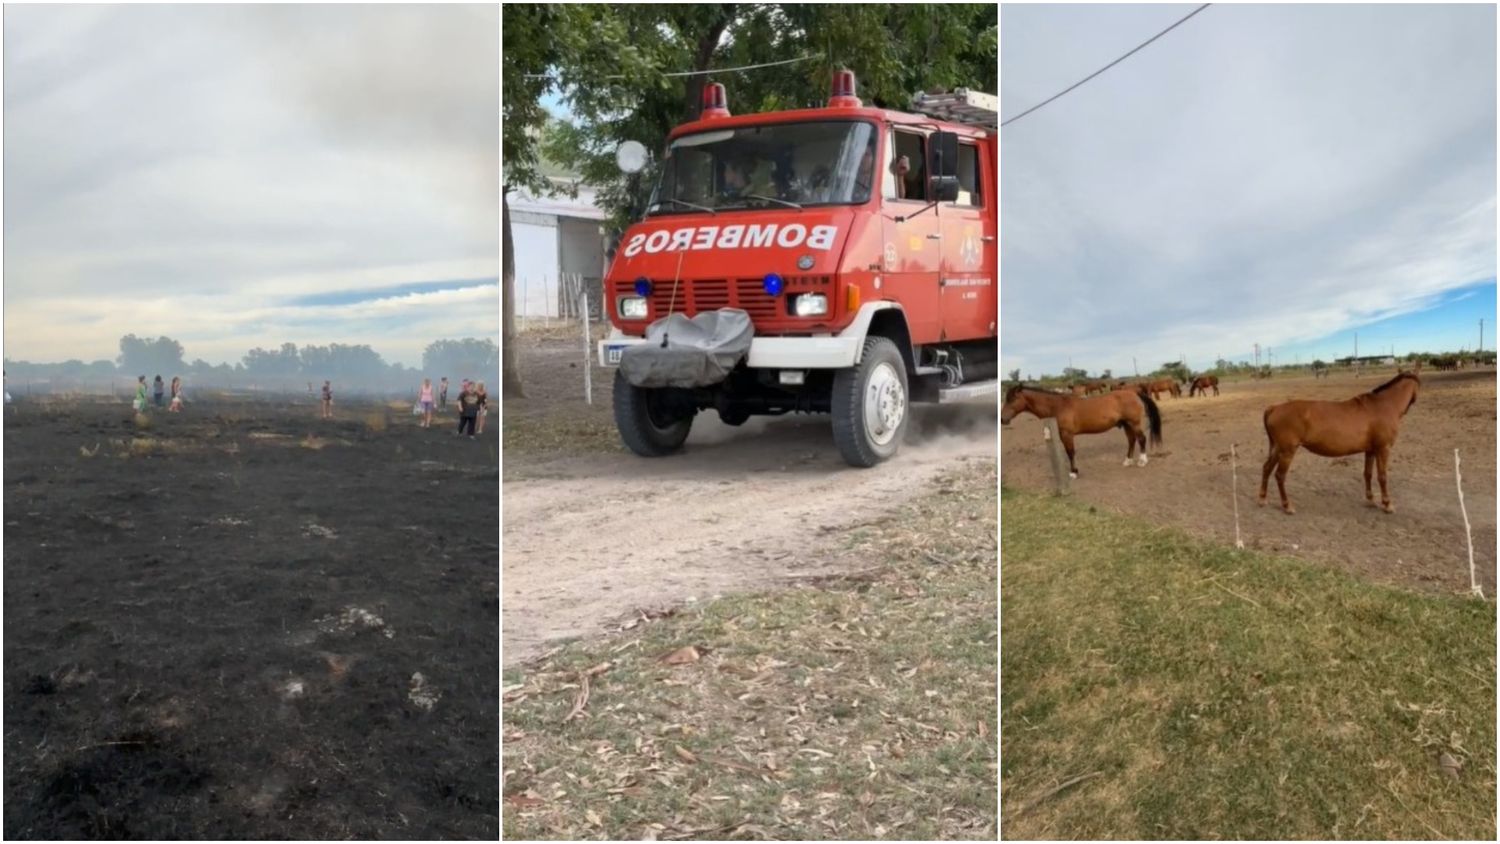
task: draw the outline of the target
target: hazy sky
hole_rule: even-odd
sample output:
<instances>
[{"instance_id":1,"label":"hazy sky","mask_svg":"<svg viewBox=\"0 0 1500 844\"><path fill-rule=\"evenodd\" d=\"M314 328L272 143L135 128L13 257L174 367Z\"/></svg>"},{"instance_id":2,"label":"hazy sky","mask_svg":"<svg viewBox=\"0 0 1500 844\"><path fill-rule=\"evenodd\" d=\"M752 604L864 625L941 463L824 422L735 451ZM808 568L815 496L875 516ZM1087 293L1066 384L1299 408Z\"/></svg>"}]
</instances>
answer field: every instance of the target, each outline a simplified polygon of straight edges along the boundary
<instances>
[{"instance_id":1,"label":"hazy sky","mask_svg":"<svg viewBox=\"0 0 1500 844\"><path fill-rule=\"evenodd\" d=\"M1002 346L1005 369L1057 372L1072 358L1075 367L1129 372L1133 354L1144 372L1183 354L1196 369L1211 365L1214 356L1243 357L1255 344L1290 349L1347 348L1355 326L1374 324L1402 348L1434 348L1445 328L1410 315L1442 306L1471 349L1477 341L1477 317L1494 315L1496 260L1496 9L1492 6L1215 6L1077 90L1002 130ZM1189 12L1194 6L1010 6L1002 8L1002 114L1008 118L1077 81Z\"/></svg>"},{"instance_id":2,"label":"hazy sky","mask_svg":"<svg viewBox=\"0 0 1500 844\"><path fill-rule=\"evenodd\" d=\"M174 337L185 345L187 360L238 361L252 345L369 343L390 362L419 363L422 346L435 338L498 335L498 9L492 6L344 6L8 6L4 12L4 351L7 357L36 361L113 359L122 334Z\"/></svg>"}]
</instances>

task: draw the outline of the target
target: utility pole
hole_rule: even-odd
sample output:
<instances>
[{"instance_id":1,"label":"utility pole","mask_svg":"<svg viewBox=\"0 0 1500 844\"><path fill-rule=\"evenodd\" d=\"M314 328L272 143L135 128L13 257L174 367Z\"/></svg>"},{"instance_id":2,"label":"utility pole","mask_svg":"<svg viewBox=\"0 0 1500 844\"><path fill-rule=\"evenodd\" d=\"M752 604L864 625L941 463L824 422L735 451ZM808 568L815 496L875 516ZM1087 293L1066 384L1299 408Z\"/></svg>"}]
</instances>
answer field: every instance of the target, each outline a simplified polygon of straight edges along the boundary
<instances>
[{"instance_id":1,"label":"utility pole","mask_svg":"<svg viewBox=\"0 0 1500 844\"><path fill-rule=\"evenodd\" d=\"M1134 355L1132 358L1133 368L1135 372L1135 376L1139 378L1139 373L1138 364Z\"/></svg>"},{"instance_id":2,"label":"utility pole","mask_svg":"<svg viewBox=\"0 0 1500 844\"><path fill-rule=\"evenodd\" d=\"M1479 343L1477 351L1482 353L1483 345L1483 331L1484 321L1482 317L1479 321Z\"/></svg>"}]
</instances>

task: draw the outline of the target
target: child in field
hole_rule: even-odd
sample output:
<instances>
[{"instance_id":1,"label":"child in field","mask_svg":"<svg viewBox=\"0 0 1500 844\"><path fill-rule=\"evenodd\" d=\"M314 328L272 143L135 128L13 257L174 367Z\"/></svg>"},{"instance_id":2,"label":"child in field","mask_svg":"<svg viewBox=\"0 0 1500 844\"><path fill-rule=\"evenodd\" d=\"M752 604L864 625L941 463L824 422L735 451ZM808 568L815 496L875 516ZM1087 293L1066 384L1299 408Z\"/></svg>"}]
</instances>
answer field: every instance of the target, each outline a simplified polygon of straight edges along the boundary
<instances>
[{"instance_id":1,"label":"child in field","mask_svg":"<svg viewBox=\"0 0 1500 844\"><path fill-rule=\"evenodd\" d=\"M180 376L174 376L170 385L171 397L169 412L177 413L181 411L183 400L181 389L181 380Z\"/></svg>"},{"instance_id":2,"label":"child in field","mask_svg":"<svg viewBox=\"0 0 1500 844\"><path fill-rule=\"evenodd\" d=\"M153 393L154 403L158 408L163 406L164 384L162 377L159 374L155 376Z\"/></svg>"},{"instance_id":3,"label":"child in field","mask_svg":"<svg viewBox=\"0 0 1500 844\"><path fill-rule=\"evenodd\" d=\"M487 415L487 393L483 382L478 382L474 388L478 398L477 427L477 433L482 434L484 430L484 426Z\"/></svg>"},{"instance_id":4,"label":"child in field","mask_svg":"<svg viewBox=\"0 0 1500 844\"><path fill-rule=\"evenodd\" d=\"M332 419L332 414L333 395L331 388L331 382L326 379L322 387L321 412L321 418L326 419Z\"/></svg>"},{"instance_id":5,"label":"child in field","mask_svg":"<svg viewBox=\"0 0 1500 844\"><path fill-rule=\"evenodd\" d=\"M444 376L440 379L439 389L438 408L441 411L446 409L446 402L448 394L448 378Z\"/></svg>"},{"instance_id":6,"label":"child in field","mask_svg":"<svg viewBox=\"0 0 1500 844\"><path fill-rule=\"evenodd\" d=\"M430 429L434 407L433 387L429 378L424 378L420 389L419 400L423 416L421 427Z\"/></svg>"},{"instance_id":7,"label":"child in field","mask_svg":"<svg viewBox=\"0 0 1500 844\"><path fill-rule=\"evenodd\" d=\"M133 404L134 409L140 413L144 413L147 406L147 386L144 374L138 376L138 380L135 398Z\"/></svg>"}]
</instances>

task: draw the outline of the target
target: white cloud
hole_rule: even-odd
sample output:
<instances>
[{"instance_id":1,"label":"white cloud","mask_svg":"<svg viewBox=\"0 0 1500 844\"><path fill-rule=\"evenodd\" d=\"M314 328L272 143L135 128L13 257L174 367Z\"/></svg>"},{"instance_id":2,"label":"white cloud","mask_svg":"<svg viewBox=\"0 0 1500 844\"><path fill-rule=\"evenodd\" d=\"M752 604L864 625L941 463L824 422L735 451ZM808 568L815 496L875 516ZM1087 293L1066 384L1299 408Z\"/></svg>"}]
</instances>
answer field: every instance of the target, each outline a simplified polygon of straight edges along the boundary
<instances>
[{"instance_id":1,"label":"white cloud","mask_svg":"<svg viewBox=\"0 0 1500 844\"><path fill-rule=\"evenodd\" d=\"M183 341L189 357L234 361L255 344L367 342L389 359L415 364L423 344L442 335L498 336L498 300L493 286L453 296L423 294L337 307L293 307L293 300L313 294L432 281L497 277L498 268L498 15L483 6L133 6L99 7L33 6L8 9L5 18L5 354L32 360L113 358L121 334L167 335ZM423 337L389 330L391 318L442 333Z\"/></svg>"},{"instance_id":2,"label":"white cloud","mask_svg":"<svg viewBox=\"0 0 1500 844\"><path fill-rule=\"evenodd\" d=\"M1226 6L1213 6L1125 62L1002 131L1002 343L1006 367L1055 372L1066 364L1128 372L1132 354L1151 367L1184 353L1193 361L1316 338L1378 318L1430 307L1439 293L1495 276L1495 10L1493 6ZM1002 11L1002 96L1006 115L1017 113L1093 71L1188 11L1176 6L1006 6Z\"/></svg>"}]
</instances>

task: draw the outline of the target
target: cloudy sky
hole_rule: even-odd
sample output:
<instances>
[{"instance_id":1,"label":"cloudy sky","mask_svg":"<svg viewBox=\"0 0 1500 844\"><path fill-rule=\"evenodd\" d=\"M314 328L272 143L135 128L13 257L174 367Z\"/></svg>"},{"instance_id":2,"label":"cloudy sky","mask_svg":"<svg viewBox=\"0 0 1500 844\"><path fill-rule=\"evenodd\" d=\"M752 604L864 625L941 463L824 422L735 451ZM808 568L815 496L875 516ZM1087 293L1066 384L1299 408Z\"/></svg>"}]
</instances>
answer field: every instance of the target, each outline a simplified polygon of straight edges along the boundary
<instances>
[{"instance_id":1,"label":"cloudy sky","mask_svg":"<svg viewBox=\"0 0 1500 844\"><path fill-rule=\"evenodd\" d=\"M7 6L4 17L4 352L7 358L40 361L113 359L121 335L171 336L185 344L187 360L238 361L254 345L368 343L390 362L420 364L421 348L435 338L498 337L498 9L485 6Z\"/></svg>"},{"instance_id":2,"label":"cloudy sky","mask_svg":"<svg viewBox=\"0 0 1500 844\"><path fill-rule=\"evenodd\" d=\"M1361 330L1361 351L1395 342L1397 351L1476 344L1480 316L1494 334L1496 254L1496 13L1495 6L1214 6L1084 86L1002 130L1002 348L1005 366L1040 375L1067 366L1127 373L1138 356L1142 373L1182 354L1195 369L1211 366L1215 356L1245 358L1257 344L1278 349L1277 362L1332 349L1348 355L1354 331ZM1192 10L1193 6L1008 6L1002 8L1002 113L1007 119L1083 78Z\"/></svg>"}]
</instances>

